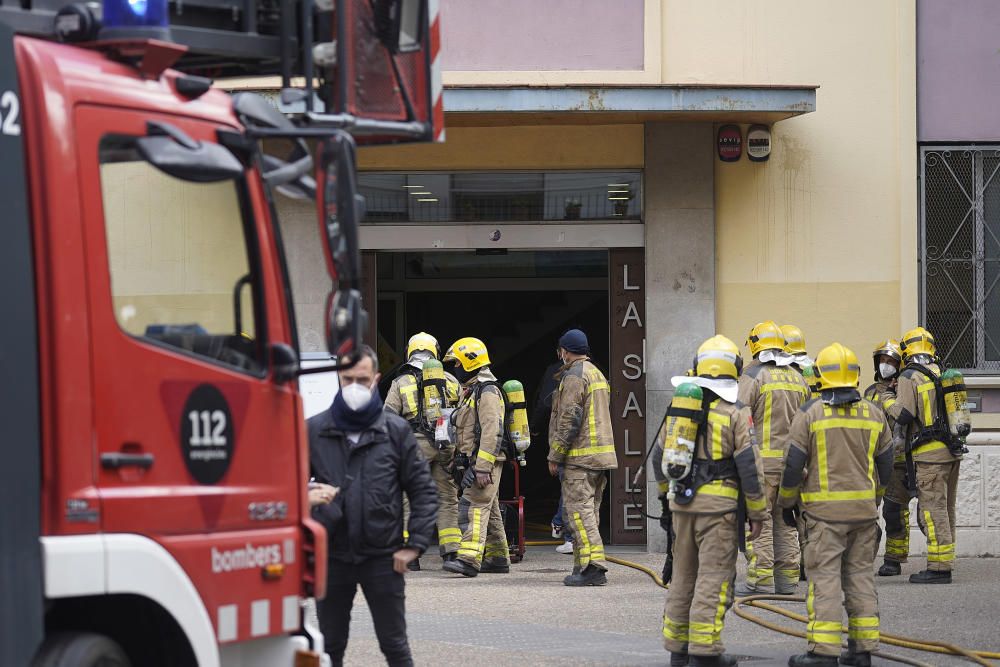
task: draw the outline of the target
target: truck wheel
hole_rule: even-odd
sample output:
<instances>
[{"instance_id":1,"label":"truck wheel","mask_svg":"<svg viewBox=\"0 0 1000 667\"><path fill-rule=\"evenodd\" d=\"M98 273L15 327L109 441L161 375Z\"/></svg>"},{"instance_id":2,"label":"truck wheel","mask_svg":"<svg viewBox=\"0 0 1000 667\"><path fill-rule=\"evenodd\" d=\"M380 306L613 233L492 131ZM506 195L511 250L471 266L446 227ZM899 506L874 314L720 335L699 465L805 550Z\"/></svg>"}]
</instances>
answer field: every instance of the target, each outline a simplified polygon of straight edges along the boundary
<instances>
[{"instance_id":1,"label":"truck wheel","mask_svg":"<svg viewBox=\"0 0 1000 667\"><path fill-rule=\"evenodd\" d=\"M31 667L130 667L131 663L119 645L108 637L96 633L78 632L60 632L47 636Z\"/></svg>"}]
</instances>

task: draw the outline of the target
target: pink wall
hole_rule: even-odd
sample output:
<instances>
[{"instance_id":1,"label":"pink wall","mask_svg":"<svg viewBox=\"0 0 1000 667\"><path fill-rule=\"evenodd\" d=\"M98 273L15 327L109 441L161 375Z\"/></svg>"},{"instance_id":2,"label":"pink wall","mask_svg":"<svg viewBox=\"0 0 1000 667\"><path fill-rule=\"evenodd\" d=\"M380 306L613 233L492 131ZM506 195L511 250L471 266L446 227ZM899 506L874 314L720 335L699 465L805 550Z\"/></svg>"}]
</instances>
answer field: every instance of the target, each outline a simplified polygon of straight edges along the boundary
<instances>
[{"instance_id":1,"label":"pink wall","mask_svg":"<svg viewBox=\"0 0 1000 667\"><path fill-rule=\"evenodd\" d=\"M1000 23L1000 3L995 0L917 0L917 51L918 141L949 141L1000 140L1000 38L996 32Z\"/></svg>"},{"instance_id":2,"label":"pink wall","mask_svg":"<svg viewBox=\"0 0 1000 667\"><path fill-rule=\"evenodd\" d=\"M441 0L441 11L444 70L451 71L588 70L643 70L643 0Z\"/></svg>"}]
</instances>

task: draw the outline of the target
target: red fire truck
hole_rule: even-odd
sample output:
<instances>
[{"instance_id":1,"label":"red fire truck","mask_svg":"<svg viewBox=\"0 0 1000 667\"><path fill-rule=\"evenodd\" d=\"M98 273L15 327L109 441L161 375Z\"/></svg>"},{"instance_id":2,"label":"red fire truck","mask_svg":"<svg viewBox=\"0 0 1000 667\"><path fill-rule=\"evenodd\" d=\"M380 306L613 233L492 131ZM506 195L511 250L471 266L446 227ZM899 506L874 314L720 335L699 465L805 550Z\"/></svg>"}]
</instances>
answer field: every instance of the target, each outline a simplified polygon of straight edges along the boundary
<instances>
[{"instance_id":1,"label":"red fire truck","mask_svg":"<svg viewBox=\"0 0 1000 667\"><path fill-rule=\"evenodd\" d=\"M291 290L275 208L275 193L317 200L318 228L334 287L327 304L327 343L334 358L353 348L362 329L356 225L364 209L355 186L354 142L432 141L442 136L435 0L112 0L66 4L49 0L0 0L0 283L3 461L0 465L0 665L319 665L323 638L304 621L303 601L325 590L325 531L310 519L306 497L308 458L297 377L301 372ZM270 75L282 77L281 103L298 111L286 116L268 99L252 94L228 95L212 86L212 77Z\"/></svg>"}]
</instances>

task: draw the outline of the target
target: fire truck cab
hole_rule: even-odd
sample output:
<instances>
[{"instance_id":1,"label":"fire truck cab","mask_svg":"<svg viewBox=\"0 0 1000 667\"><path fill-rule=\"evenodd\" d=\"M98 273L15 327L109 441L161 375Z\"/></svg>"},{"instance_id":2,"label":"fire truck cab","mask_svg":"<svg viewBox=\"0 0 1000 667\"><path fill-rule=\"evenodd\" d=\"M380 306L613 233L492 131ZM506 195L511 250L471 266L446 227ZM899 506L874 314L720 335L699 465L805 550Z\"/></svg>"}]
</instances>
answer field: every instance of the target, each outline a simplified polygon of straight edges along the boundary
<instances>
[{"instance_id":1,"label":"fire truck cab","mask_svg":"<svg viewBox=\"0 0 1000 667\"><path fill-rule=\"evenodd\" d=\"M292 122L259 96L224 94L204 73L254 72L253 34L268 64L286 77L305 68L311 82L351 75L348 67L312 72L311 42L325 28L344 45L365 35L356 28L369 1L340 0L324 10L305 3L238 2L239 10L254 14L250 33L244 13L229 47L200 47L206 28L183 28L188 46L153 38L169 36L168 23L108 25L115 12L180 12L181 2L123 0L104 4L105 29L92 3L57 9L0 3L0 195L4 241L0 246L0 306L7 322L0 336L4 465L0 467L0 663L12 665L321 665L322 637L302 612L304 600L325 590L326 529L311 519L305 492L309 466L298 375L336 368L330 364L301 368L289 280L273 203L276 192L317 199L318 227L335 287L328 304L328 342L334 359L356 346L364 321L357 286L357 223L361 206L353 186L353 130L397 141L432 138L433 129L408 100L398 117L369 120L345 97L326 97L328 113L307 112ZM263 140L292 146L284 158L263 152ZM384 4L398 16L410 2L395 0ZM427 3L416 1L420 22L428 21ZM275 25L273 38L261 36L267 20ZM304 139L319 142L316 162ZM76 30L87 37L72 44L66 35Z\"/></svg>"}]
</instances>

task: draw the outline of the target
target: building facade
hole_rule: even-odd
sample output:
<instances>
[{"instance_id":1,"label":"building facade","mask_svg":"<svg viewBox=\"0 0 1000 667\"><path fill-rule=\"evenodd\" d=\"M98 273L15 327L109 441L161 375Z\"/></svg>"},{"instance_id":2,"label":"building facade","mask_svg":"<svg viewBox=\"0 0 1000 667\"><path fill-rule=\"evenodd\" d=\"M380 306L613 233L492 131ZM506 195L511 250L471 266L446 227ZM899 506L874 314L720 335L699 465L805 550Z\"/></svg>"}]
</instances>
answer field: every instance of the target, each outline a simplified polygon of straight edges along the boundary
<instances>
[{"instance_id":1,"label":"building facade","mask_svg":"<svg viewBox=\"0 0 1000 667\"><path fill-rule=\"evenodd\" d=\"M441 0L447 140L442 144L360 149L361 184L369 202L362 233L372 333L387 369L399 358L406 335L426 327L446 345L461 335L480 335L492 349L501 376L519 376L532 392L540 386L562 327L580 325L589 331L595 359L610 374L621 470L613 476L605 518L612 542L664 548L663 532L643 512L659 509L654 485L638 472L672 395L671 377L685 372L699 342L719 331L742 345L751 326L765 318L800 326L813 356L829 342L841 341L861 357L864 383L873 376L870 349L920 322L955 339L940 305L956 301L928 278L927 218L920 179L935 141L964 144L998 140L999 122L982 113L956 130L948 109L924 85L959 86L940 60L962 57L927 38L925 16L948 11L926 2L799 3L792 0L621 0L615 4L590 0ZM974 399L979 401L972 452L963 466L960 553L996 553L1000 546L1000 498L980 481L1000 464L993 428L1000 432L1000 396L991 391L1000 374L982 340L990 328L981 325L979 338L964 344ZM320 348L324 286L309 207L283 203L283 227L290 252L303 349ZM759 124L770 132L770 156L765 162L748 159L748 132ZM535 498L551 513L551 481L525 473L529 507ZM978 281L958 284L970 300L991 286L993 264L984 263ZM544 429L539 428L528 469L544 468ZM988 326L993 309L973 305L965 319ZM734 124L743 143L738 160L723 160L735 147L727 136ZM995 150L975 150L980 172L994 165ZM952 49L962 38L937 36ZM928 68L926 56L945 68Z\"/></svg>"}]
</instances>

